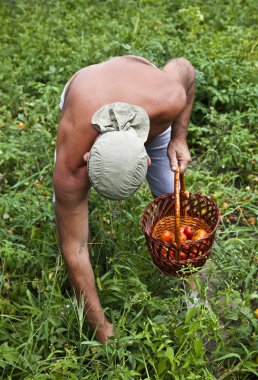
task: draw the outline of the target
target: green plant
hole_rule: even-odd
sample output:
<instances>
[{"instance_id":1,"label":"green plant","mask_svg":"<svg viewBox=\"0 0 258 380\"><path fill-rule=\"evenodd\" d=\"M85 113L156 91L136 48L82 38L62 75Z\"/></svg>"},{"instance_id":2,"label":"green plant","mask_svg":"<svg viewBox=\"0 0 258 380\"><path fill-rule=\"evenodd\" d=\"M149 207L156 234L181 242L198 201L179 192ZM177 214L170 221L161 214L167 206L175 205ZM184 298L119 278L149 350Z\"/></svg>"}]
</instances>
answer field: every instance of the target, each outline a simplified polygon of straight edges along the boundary
<instances>
[{"instance_id":1,"label":"green plant","mask_svg":"<svg viewBox=\"0 0 258 380\"><path fill-rule=\"evenodd\" d=\"M257 119L257 35L256 24L257 2L244 0L215 2L152 0L94 0L36 1L22 0L3 0L0 5L1 41L0 106L0 314L0 378L4 380L86 379L95 380L139 379L174 380L251 380L258 375L257 321L253 313L258 306L257 283L257 204L256 141L254 135ZM121 202L102 201L93 190L90 197L91 241L90 246L98 290L106 313L116 327L116 336L106 345L100 345L84 320L81 304L75 300L57 244L52 196L53 159L59 114L58 105L63 86L73 73L81 67L123 54L143 55L161 67L174 56L186 56L196 68L196 98L189 130L189 144L193 159L186 176L187 190L194 192L199 191L212 197L221 209L221 221L211 259L193 279L198 287L201 303L192 309L187 309L187 303L192 300L188 290L188 279L177 279L162 275L152 263L139 223L143 211L152 198L146 184L131 199Z\"/></svg>"}]
</instances>

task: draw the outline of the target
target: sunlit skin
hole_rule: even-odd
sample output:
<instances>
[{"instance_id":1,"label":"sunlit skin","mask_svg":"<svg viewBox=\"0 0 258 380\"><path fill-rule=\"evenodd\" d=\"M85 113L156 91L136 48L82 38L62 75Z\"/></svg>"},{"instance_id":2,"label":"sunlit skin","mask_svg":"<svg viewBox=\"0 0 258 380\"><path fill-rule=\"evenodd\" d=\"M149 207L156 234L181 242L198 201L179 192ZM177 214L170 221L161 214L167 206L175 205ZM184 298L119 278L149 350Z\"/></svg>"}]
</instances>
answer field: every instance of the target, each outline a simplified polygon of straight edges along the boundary
<instances>
[{"instance_id":1,"label":"sunlit skin","mask_svg":"<svg viewBox=\"0 0 258 380\"><path fill-rule=\"evenodd\" d=\"M65 102L59 125L57 139L57 156L53 180L56 199L55 206L57 226L60 247L66 264L71 283L78 298L83 297L85 308L85 314L90 325L96 334L96 339L103 344L114 334L112 323L108 321L104 314L95 285L95 280L90 259L88 247L88 202L90 186L87 170L88 153L99 134L91 124L92 115L103 105L114 102L125 102L141 106L148 114L150 121L150 131L146 144L150 143L153 139L172 125L172 133L167 152L172 171L180 164L183 173L191 159L187 143L187 130L194 100L195 71L190 62L183 58L172 59L161 69L156 68L144 58L131 56L113 58L107 61L81 69L70 80L66 95Z\"/></svg>"}]
</instances>

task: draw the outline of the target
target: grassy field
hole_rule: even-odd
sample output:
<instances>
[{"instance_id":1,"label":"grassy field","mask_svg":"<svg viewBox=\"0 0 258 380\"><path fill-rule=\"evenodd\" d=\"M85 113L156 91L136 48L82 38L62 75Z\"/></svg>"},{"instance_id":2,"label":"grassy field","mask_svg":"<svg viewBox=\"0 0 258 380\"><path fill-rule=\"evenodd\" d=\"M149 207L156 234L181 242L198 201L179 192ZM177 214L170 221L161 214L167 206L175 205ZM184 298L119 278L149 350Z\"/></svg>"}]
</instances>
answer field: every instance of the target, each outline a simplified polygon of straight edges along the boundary
<instances>
[{"instance_id":1,"label":"grassy field","mask_svg":"<svg viewBox=\"0 0 258 380\"><path fill-rule=\"evenodd\" d=\"M258 321L253 313L258 306L257 265L257 114L258 77L257 30L258 5L256 0L221 0L217 1L155 0L1 0L0 5L1 44L0 97L0 214L0 379L49 380L70 379L111 380L148 379L155 380L256 380L258 373ZM188 310L186 304L189 298L186 288L187 281L163 275L152 263L138 222L152 195L145 185L128 201L110 202L101 198L92 190L90 201L90 216L92 231L91 249L99 293L106 312L115 325L116 335L107 345L100 345L85 323L81 306L76 303L56 241L54 212L52 206L52 187L53 157L59 114L58 103L63 86L72 74L81 67L123 54L142 55L161 67L171 57L184 56L191 61L197 72L196 100L189 129L189 143L193 160L187 172L187 189L192 192L200 191L215 200L221 209L221 221L211 258L195 278L203 304Z\"/></svg>"}]
</instances>

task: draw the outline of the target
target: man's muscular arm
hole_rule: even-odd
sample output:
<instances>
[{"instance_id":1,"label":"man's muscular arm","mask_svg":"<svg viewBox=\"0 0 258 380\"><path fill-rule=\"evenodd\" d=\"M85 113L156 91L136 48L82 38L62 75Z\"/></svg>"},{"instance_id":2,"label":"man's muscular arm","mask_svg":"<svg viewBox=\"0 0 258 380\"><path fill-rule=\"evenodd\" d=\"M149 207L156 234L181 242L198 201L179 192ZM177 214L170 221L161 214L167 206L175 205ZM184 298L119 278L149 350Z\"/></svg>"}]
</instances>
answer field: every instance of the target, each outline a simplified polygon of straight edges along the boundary
<instances>
[{"instance_id":1,"label":"man's muscular arm","mask_svg":"<svg viewBox=\"0 0 258 380\"><path fill-rule=\"evenodd\" d=\"M174 77L178 83L182 85L185 91L186 95L186 104L183 110L173 123L172 126L171 140L168 147L168 156L170 160L171 168L174 172L179 164L181 173L184 173L187 167L191 160L191 158L187 143L187 137L188 127L194 101L195 72L193 67L190 62L183 58L179 58L174 60L173 60L165 66L164 71Z\"/></svg>"},{"instance_id":2,"label":"man's muscular arm","mask_svg":"<svg viewBox=\"0 0 258 380\"><path fill-rule=\"evenodd\" d=\"M83 159L85 152L89 151L96 137L96 133L89 122L87 128L87 121L74 120L71 114L66 118L64 114L60 123L58 132L57 157L55 168L53 181L56 199L55 206L58 236L60 246L67 268L70 280L75 291L77 298L82 298L84 303L86 317L93 330L96 330L96 336L99 341L103 343L112 335L112 326L105 318L98 296L93 272L88 249L88 198L90 185L87 172L87 168Z\"/></svg>"}]
</instances>

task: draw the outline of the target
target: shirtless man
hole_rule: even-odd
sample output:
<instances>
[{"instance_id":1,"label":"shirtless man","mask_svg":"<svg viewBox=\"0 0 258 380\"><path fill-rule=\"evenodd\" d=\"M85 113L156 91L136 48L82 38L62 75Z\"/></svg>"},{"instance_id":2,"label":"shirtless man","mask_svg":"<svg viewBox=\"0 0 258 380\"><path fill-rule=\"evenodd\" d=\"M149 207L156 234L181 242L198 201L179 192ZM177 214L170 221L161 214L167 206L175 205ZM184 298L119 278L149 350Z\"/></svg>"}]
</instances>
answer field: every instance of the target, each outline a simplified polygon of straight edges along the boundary
<instances>
[{"instance_id":1,"label":"shirtless man","mask_svg":"<svg viewBox=\"0 0 258 380\"><path fill-rule=\"evenodd\" d=\"M88 173L87 163L91 149L100 133L92 126L92 116L102 107L113 102L123 102L141 107L149 116L150 128L145 146L152 162L148 161L149 168L147 178L154 197L164 193L172 192L173 172L179 164L183 173L191 159L187 144L187 130L194 100L195 71L189 61L184 58L177 58L170 61L160 70L146 59L134 56L116 57L104 62L81 69L72 77L66 86L61 105L62 113L58 129L56 162L53 180L55 195L55 207L59 240L60 247L65 261L71 283L78 298L83 297L86 317L92 329L96 331L96 338L102 343L106 342L113 333L113 326L104 315L95 285L95 280L90 260L88 248L88 201L91 184ZM162 150L157 147L158 139L162 139ZM165 178L154 178L160 175Z\"/></svg>"}]
</instances>

